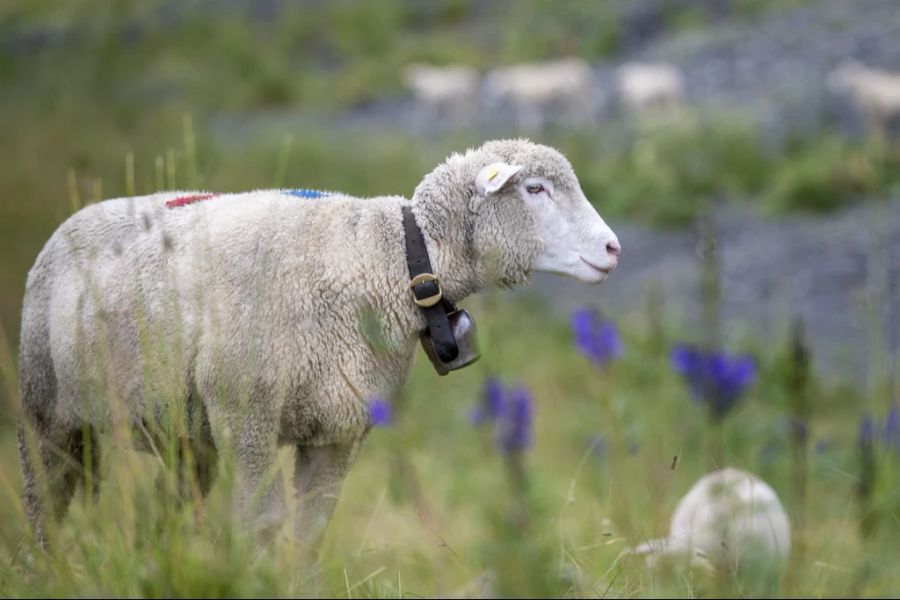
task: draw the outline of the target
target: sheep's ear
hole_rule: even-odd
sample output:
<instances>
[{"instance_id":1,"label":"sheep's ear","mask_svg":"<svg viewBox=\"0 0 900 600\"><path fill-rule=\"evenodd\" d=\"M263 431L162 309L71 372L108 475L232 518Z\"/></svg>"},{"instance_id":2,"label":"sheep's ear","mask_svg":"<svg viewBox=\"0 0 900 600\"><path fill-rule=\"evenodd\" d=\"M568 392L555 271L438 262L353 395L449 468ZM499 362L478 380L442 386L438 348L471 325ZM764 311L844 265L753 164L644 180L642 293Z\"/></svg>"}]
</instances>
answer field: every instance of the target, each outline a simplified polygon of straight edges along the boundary
<instances>
[{"instance_id":1,"label":"sheep's ear","mask_svg":"<svg viewBox=\"0 0 900 600\"><path fill-rule=\"evenodd\" d=\"M477 192L481 196L487 196L496 192L503 188L510 178L523 168L517 165L511 165L501 162L496 162L482 168L476 177L475 182Z\"/></svg>"}]
</instances>

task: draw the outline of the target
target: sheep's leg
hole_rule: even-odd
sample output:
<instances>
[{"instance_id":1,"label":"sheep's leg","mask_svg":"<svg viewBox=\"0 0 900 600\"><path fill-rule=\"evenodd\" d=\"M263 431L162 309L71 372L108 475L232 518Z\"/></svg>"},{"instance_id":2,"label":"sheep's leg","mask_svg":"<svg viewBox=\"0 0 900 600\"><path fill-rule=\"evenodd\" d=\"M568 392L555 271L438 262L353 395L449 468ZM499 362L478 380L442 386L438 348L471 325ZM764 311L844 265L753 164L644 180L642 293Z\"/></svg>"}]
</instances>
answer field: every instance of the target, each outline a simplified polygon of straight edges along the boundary
<instances>
[{"instance_id":1,"label":"sheep's leg","mask_svg":"<svg viewBox=\"0 0 900 600\"><path fill-rule=\"evenodd\" d=\"M18 441L24 480L23 496L24 508L38 543L42 545L46 542L46 518L49 511L57 521L65 515L79 479L89 474L94 498L99 491L99 444L93 428L87 427L81 430L63 432L57 435L45 436L35 431L26 431L26 423L20 423L18 431Z\"/></svg>"},{"instance_id":2,"label":"sheep's leg","mask_svg":"<svg viewBox=\"0 0 900 600\"><path fill-rule=\"evenodd\" d=\"M241 523L265 538L281 525L285 506L280 477L276 471L277 463L277 423L272 412L265 410L266 402L260 400L252 404L226 406L224 411L218 404L204 403L214 448L228 458L228 463L233 465L235 515ZM200 398L210 397L200 389Z\"/></svg>"},{"instance_id":3,"label":"sheep's leg","mask_svg":"<svg viewBox=\"0 0 900 600\"><path fill-rule=\"evenodd\" d=\"M179 441L176 458L172 467L176 470L178 498L180 502L186 502L192 499L205 498L211 489L215 476L218 460L215 446L211 438L205 439L184 438Z\"/></svg>"},{"instance_id":4,"label":"sheep's leg","mask_svg":"<svg viewBox=\"0 0 900 600\"><path fill-rule=\"evenodd\" d=\"M221 390L223 386L227 389L228 380L224 378L225 384L210 385L203 382L198 386L196 398L202 401L205 411L191 413L191 444L200 443L201 448L194 447L196 463L210 469L207 476L196 473L201 491L212 484L213 457L221 454L226 463L233 466L233 493L235 516L238 522L263 538L268 538L282 524L286 505L280 476L277 470L278 428L277 409L265 390L253 390L243 399L238 398L228 401ZM219 402L210 402L208 398L218 398ZM211 434L204 444L207 431Z\"/></svg>"},{"instance_id":5,"label":"sheep's leg","mask_svg":"<svg viewBox=\"0 0 900 600\"><path fill-rule=\"evenodd\" d=\"M297 446L294 482L296 488L299 506L299 512L295 532L297 538L307 545L311 552L315 550L333 513L346 475L355 458L359 443L325 446Z\"/></svg>"},{"instance_id":6,"label":"sheep's leg","mask_svg":"<svg viewBox=\"0 0 900 600\"><path fill-rule=\"evenodd\" d=\"M217 451L211 436L205 436L192 444L193 452L193 475L196 479L199 491L203 497L207 496L211 488L215 477L218 461Z\"/></svg>"},{"instance_id":7,"label":"sheep's leg","mask_svg":"<svg viewBox=\"0 0 900 600\"><path fill-rule=\"evenodd\" d=\"M209 417L205 406L191 398L189 402L189 416L190 432L188 438L182 440L178 450L178 462L179 492L182 499L186 500L191 497L196 489L202 497L206 497L210 490L215 477L218 460L217 449L213 437Z\"/></svg>"},{"instance_id":8,"label":"sheep's leg","mask_svg":"<svg viewBox=\"0 0 900 600\"><path fill-rule=\"evenodd\" d=\"M281 525L285 512L285 502L281 479L277 471L277 446L275 436L263 436L246 433L239 438L235 458L235 470L238 508L242 517L253 524L257 532L265 536L275 531Z\"/></svg>"}]
</instances>

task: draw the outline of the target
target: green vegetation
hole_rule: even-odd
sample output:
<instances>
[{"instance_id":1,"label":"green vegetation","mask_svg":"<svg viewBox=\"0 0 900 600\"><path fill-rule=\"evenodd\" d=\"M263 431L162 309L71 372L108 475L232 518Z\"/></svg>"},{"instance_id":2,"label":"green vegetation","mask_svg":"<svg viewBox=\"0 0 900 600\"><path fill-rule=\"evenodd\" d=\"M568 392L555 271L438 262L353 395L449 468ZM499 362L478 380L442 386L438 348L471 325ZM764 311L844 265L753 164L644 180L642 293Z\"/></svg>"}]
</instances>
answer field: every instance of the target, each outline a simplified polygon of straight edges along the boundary
<instances>
[{"instance_id":1,"label":"green vegetation","mask_svg":"<svg viewBox=\"0 0 900 600\"><path fill-rule=\"evenodd\" d=\"M397 132L339 130L328 134L315 126L301 125L278 134L235 140L233 132L211 136L198 125L186 129L185 115L167 111L119 130L90 108L82 117L63 109L41 117L22 109L23 122L9 122L10 139L19 145L5 147L7 160L0 162L0 234L9 244L0 261L0 282L9 293L0 298L0 315L14 332L26 272L42 245L72 207L72 188L80 204L130 193L126 172L128 157L132 157L134 192L141 194L174 187L235 191L276 186L316 187L363 195L410 194L421 177L450 152L479 144L483 139L470 131L430 142ZM746 123L724 117L702 121L689 114L634 128L608 127L602 135L553 131L539 140L557 146L571 159L585 192L607 219L632 218L663 226L687 225L713 202L743 202L770 213L801 210L823 211L900 186L900 149L896 146L831 137L798 143L781 149L766 149ZM197 166L193 168L185 143L186 132L196 137Z\"/></svg>"},{"instance_id":2,"label":"green vegetation","mask_svg":"<svg viewBox=\"0 0 900 600\"><path fill-rule=\"evenodd\" d=\"M801 140L778 147L768 147L748 123L734 117L724 116L699 118L689 113L661 121L642 124L622 143L604 147L602 142L571 137L562 147L572 159L588 196L596 201L603 214L635 218L660 225L682 225L690 223L712 203L736 202L748 204L770 214L798 211L828 211L859 200L888 192L900 185L900 147L873 140L850 140L834 135Z\"/></svg>"},{"instance_id":3,"label":"green vegetation","mask_svg":"<svg viewBox=\"0 0 900 600\"><path fill-rule=\"evenodd\" d=\"M0 129L5 133L0 158L0 236L7 243L0 259L0 319L14 338L25 274L44 241L70 210L73 185L81 203L127 193L125 157L133 157L135 189L139 194L171 186L171 169L182 186L235 190L281 185L320 186L361 194L410 193L416 180L449 152L480 143L485 135L472 130L430 141L382 127L357 130L333 120L342 111L400 95L402 66L410 61L463 62L482 67L574 53L595 61L618 50L622 19L613 19L617 3L574 2L548 12L543 1L477 3L465 0L437 2L308 3L300 10L271 15L224 3L196 11L190 3L91 1L73 5L50 2L10 2L0 10ZM631 217L666 226L688 223L712 201L748 202L768 211L823 210L897 187L900 149L838 138L804 140L783 149L760 141L752 127L735 117L682 114L669 119L629 125L603 122L596 132L555 131L540 137L570 155L587 193L607 218ZM182 177L184 116L192 116L201 178ZM752 18L775 7L769 1L740 3L735 10ZM270 132L254 133L248 122L273 120ZM520 27L507 26L512 10ZM682 21L698 20L693 8Z\"/></svg>"},{"instance_id":4,"label":"green vegetation","mask_svg":"<svg viewBox=\"0 0 900 600\"><path fill-rule=\"evenodd\" d=\"M284 596L307 591L315 578L287 538L260 548L233 523L227 460L208 500L175 501L176 478L157 457L120 449L115 431L102 439L105 462L100 497L80 494L46 554L30 545L19 499L21 485L13 426L17 411L15 349L25 275L48 236L75 208L103 198L168 189L242 190L275 186L339 189L360 195L409 194L422 176L450 152L481 143L485 134L471 130L433 140L384 129L335 126L336 114L402 95L400 68L409 61L462 62L482 67L574 53L595 61L616 54L625 42L620 21L610 18L616 3L572 2L490 2L308 2L302 10L275 17L227 10L212 17L179 2L21 1L0 4L0 70L0 377L0 488L0 593L5 596ZM810 395L808 488L800 495L790 450L791 360L772 340L736 339L734 346L757 357L759 380L720 428L708 419L670 367L668 354L681 326L655 309L638 310L621 323L625 354L601 370L576 353L567 324L547 318L541 308L496 294L470 299L469 307L478 319L484 359L472 367L439 380L423 356L398 402L393 426L375 430L350 477L323 547L321 583L328 594L347 597L430 596L480 588L482 580L503 595L654 596L749 595L758 590L752 577L713 577L675 565L654 574L639 561L617 558L625 547L664 534L675 503L712 464L712 456L761 476L779 492L794 522L795 552L778 590L794 596L891 596L900 590L895 551L900 509L900 453L878 442L873 476L863 476L856 439L861 406L882 417L888 405L886 390L834 389L814 381ZM744 203L770 213L832 209L900 186L900 147L832 135L772 145L736 116L681 113L642 123L604 123L595 131L551 131L541 138L569 155L587 193L608 220L632 218L665 227L687 224L714 202ZM470 426L468 416L488 376L528 385L536 402L535 446L524 457L527 491L510 473L489 431ZM710 16L693 8L666 16L666 27L700 27ZM783 3L747 0L736 5L750 19ZM29 45L30 35L47 37L39 52ZM254 119L272 126L241 129Z\"/></svg>"},{"instance_id":5,"label":"green vegetation","mask_svg":"<svg viewBox=\"0 0 900 600\"><path fill-rule=\"evenodd\" d=\"M575 351L567 324L546 320L537 307L518 303L511 311L504 296L475 297L468 307L478 315L485 359L468 369L440 379L425 359L419 360L411 381L396 404L393 425L374 430L349 479L323 548L321 582L328 594L344 597L434 596L477 585L490 572L490 587L504 595L656 596L747 595L767 584L750 576L717 578L676 566L653 574L638 560L618 558L625 547L664 534L675 503L712 463L710 448L723 438L722 461L757 473L777 489L794 521L795 553L779 589L782 593L801 596L891 595L900 585L893 559L900 494L896 477L900 459L894 450L877 444L877 483L866 506L857 501L858 459L855 438L859 393L813 390L806 503L795 495L797 477L789 448L790 364L784 353L757 353L761 377L718 431L669 366L669 347L678 335L667 325L648 330L637 323L666 321L639 313L624 327L624 355L599 369ZM153 456L112 447L113 435L103 439L103 482L97 503L80 493L46 554L28 546L18 495L18 471L12 436L4 436L0 451L5 498L0 515L0 588L5 596L145 596L292 595L308 589L311 575L301 562L299 549L283 538L260 550L232 524L229 491L231 474L226 462L209 499L179 507L174 498L175 477ZM524 489L511 478L489 430L473 427L468 419L488 375L529 386L535 398L535 444L522 458L528 485ZM863 515L877 526L864 535L859 524ZM290 472L290 455L284 454L285 471Z\"/></svg>"}]
</instances>

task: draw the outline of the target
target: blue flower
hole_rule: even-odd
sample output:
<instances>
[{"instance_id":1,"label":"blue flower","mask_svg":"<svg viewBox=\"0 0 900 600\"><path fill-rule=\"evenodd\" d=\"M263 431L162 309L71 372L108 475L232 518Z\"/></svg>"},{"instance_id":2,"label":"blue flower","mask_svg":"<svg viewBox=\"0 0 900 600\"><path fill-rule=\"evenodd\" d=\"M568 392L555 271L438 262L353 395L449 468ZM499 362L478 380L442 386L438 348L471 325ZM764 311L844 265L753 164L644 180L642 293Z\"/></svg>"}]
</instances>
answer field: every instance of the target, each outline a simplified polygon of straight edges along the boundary
<instances>
[{"instance_id":1,"label":"blue flower","mask_svg":"<svg viewBox=\"0 0 900 600\"><path fill-rule=\"evenodd\" d=\"M495 429L497 445L504 454L511 455L527 449L532 444L533 410L533 403L531 395L527 388L523 386L515 389L507 389L499 379L489 378L485 380L480 402L470 413L470 422L475 425L493 424Z\"/></svg>"},{"instance_id":2,"label":"blue flower","mask_svg":"<svg viewBox=\"0 0 900 600\"><path fill-rule=\"evenodd\" d=\"M863 450L871 447L875 438L873 417L867 412L863 414L863 415L860 421L857 439L857 445L859 449Z\"/></svg>"},{"instance_id":3,"label":"blue flower","mask_svg":"<svg viewBox=\"0 0 900 600\"><path fill-rule=\"evenodd\" d=\"M531 395L527 388L519 387L511 392L502 414L502 420L498 423L499 431L498 444L503 453L509 455L518 453L530 447L532 443L533 433L533 403Z\"/></svg>"},{"instance_id":4,"label":"blue flower","mask_svg":"<svg viewBox=\"0 0 900 600\"><path fill-rule=\"evenodd\" d=\"M883 440L886 447L895 451L900 451L900 410L897 403L893 403L889 411L885 422L883 434Z\"/></svg>"},{"instance_id":5,"label":"blue flower","mask_svg":"<svg viewBox=\"0 0 900 600\"><path fill-rule=\"evenodd\" d=\"M891 405L883 424L879 424L868 410L861 416L857 440L857 446L861 449L867 449L876 444L882 445L885 451L891 451L900 453L900 411L896 402Z\"/></svg>"},{"instance_id":6,"label":"blue flower","mask_svg":"<svg viewBox=\"0 0 900 600\"><path fill-rule=\"evenodd\" d=\"M474 425L479 425L488 422L493 422L499 418L503 410L506 391L501 381L496 378L488 378L485 381L480 403L470 412L470 422Z\"/></svg>"},{"instance_id":7,"label":"blue flower","mask_svg":"<svg viewBox=\"0 0 900 600\"><path fill-rule=\"evenodd\" d=\"M603 318L597 310L592 308L584 308L576 311L572 314L571 323L577 349L597 365L603 365L622 354L622 342L615 324L611 321Z\"/></svg>"},{"instance_id":8,"label":"blue flower","mask_svg":"<svg viewBox=\"0 0 900 600\"><path fill-rule=\"evenodd\" d=\"M605 456L607 448L607 442L605 436L601 434L596 434L598 435L591 436L588 440L589 449L595 458L602 460Z\"/></svg>"},{"instance_id":9,"label":"blue flower","mask_svg":"<svg viewBox=\"0 0 900 600\"><path fill-rule=\"evenodd\" d=\"M790 429L791 433L797 435L803 439L807 439L809 432L808 420L798 417L792 417L789 419Z\"/></svg>"},{"instance_id":10,"label":"blue flower","mask_svg":"<svg viewBox=\"0 0 900 600\"><path fill-rule=\"evenodd\" d=\"M392 416L391 405L383 398L379 397L375 397L370 400L368 407L369 421L370 425L375 427L382 426L387 426L391 424Z\"/></svg>"},{"instance_id":11,"label":"blue flower","mask_svg":"<svg viewBox=\"0 0 900 600\"><path fill-rule=\"evenodd\" d=\"M686 346L677 346L671 354L672 366L686 381L696 401L706 404L715 418L721 418L737 404L746 388L756 379L756 365L750 356L732 356L722 352L709 352Z\"/></svg>"}]
</instances>

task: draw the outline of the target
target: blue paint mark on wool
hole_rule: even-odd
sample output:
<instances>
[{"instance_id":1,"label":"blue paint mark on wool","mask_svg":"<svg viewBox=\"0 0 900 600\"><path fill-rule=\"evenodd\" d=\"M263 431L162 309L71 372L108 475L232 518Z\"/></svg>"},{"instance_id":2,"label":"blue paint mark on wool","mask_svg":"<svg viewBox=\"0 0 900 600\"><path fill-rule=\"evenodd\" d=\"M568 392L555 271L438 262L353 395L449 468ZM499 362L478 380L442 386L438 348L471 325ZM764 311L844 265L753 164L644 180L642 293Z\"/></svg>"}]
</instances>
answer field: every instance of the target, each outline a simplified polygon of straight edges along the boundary
<instances>
[{"instance_id":1,"label":"blue paint mark on wool","mask_svg":"<svg viewBox=\"0 0 900 600\"><path fill-rule=\"evenodd\" d=\"M285 193L296 197L314 199L320 198L332 195L332 193L326 191L303 188L301 189L295 189L285 190Z\"/></svg>"}]
</instances>

